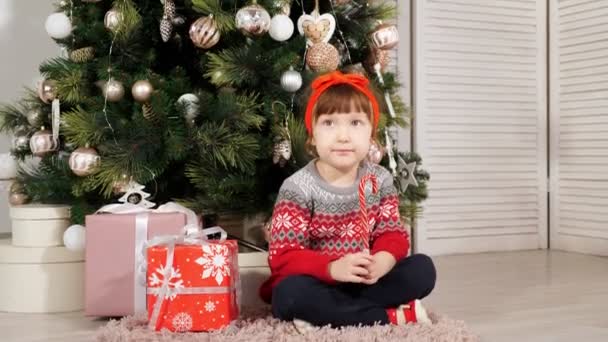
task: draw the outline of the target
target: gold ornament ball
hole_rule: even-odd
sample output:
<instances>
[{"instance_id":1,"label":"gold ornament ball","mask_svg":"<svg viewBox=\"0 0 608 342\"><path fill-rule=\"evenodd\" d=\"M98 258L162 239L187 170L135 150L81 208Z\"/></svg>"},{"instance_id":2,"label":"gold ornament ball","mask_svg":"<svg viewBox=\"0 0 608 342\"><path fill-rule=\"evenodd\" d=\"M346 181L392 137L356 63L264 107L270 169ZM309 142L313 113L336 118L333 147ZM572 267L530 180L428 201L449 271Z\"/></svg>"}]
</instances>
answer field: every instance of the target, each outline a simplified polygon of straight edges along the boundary
<instances>
[{"instance_id":1,"label":"gold ornament ball","mask_svg":"<svg viewBox=\"0 0 608 342\"><path fill-rule=\"evenodd\" d=\"M57 97L55 81L51 80L44 79L39 83L38 88L38 95L41 100L45 103L47 103L47 104L51 102Z\"/></svg>"},{"instance_id":2,"label":"gold ornament ball","mask_svg":"<svg viewBox=\"0 0 608 342\"><path fill-rule=\"evenodd\" d=\"M113 102L117 102L121 100L124 96L125 92L123 84L119 81L112 79L105 83L102 89L104 97L107 97L108 101Z\"/></svg>"},{"instance_id":3,"label":"gold ornament ball","mask_svg":"<svg viewBox=\"0 0 608 342\"><path fill-rule=\"evenodd\" d=\"M217 25L213 16L208 16L197 19L190 27L189 32L190 38L195 46L205 49L209 49L218 43L220 38L220 33L217 27Z\"/></svg>"},{"instance_id":4,"label":"gold ornament ball","mask_svg":"<svg viewBox=\"0 0 608 342\"><path fill-rule=\"evenodd\" d=\"M399 41L398 30L395 25L387 24L379 24L370 34L370 38L375 48L385 50L391 49L397 45Z\"/></svg>"},{"instance_id":5,"label":"gold ornament ball","mask_svg":"<svg viewBox=\"0 0 608 342\"><path fill-rule=\"evenodd\" d=\"M106 12L104 19L104 26L109 30L113 32L114 32L118 29L121 24L123 17L122 13L120 12L116 9L110 9L110 10Z\"/></svg>"},{"instance_id":6,"label":"gold ornament ball","mask_svg":"<svg viewBox=\"0 0 608 342\"><path fill-rule=\"evenodd\" d=\"M306 56L306 61L311 70L322 73L327 72L333 71L337 69L340 62L340 58L338 50L332 45L328 43L321 42L312 45L309 50Z\"/></svg>"},{"instance_id":7,"label":"gold ornament ball","mask_svg":"<svg viewBox=\"0 0 608 342\"><path fill-rule=\"evenodd\" d=\"M15 206L23 205L27 203L29 201L29 197L26 194L22 193L14 193L9 195L8 202L9 200L10 205Z\"/></svg>"},{"instance_id":8,"label":"gold ornament ball","mask_svg":"<svg viewBox=\"0 0 608 342\"><path fill-rule=\"evenodd\" d=\"M149 81L145 80L136 81L132 87L132 95L135 100L141 103L147 102L149 101L154 90L152 85Z\"/></svg>"},{"instance_id":9,"label":"gold ornament ball","mask_svg":"<svg viewBox=\"0 0 608 342\"><path fill-rule=\"evenodd\" d=\"M98 165L100 161L100 157L96 150L92 148L88 147L80 147L70 154L69 163L70 168L73 172L75 174L82 177L87 176L93 173Z\"/></svg>"},{"instance_id":10,"label":"gold ornament ball","mask_svg":"<svg viewBox=\"0 0 608 342\"><path fill-rule=\"evenodd\" d=\"M53 135L51 131L43 129L34 134L30 139L29 145L32 153L36 156L41 157L58 149L58 145L57 141L53 137Z\"/></svg>"},{"instance_id":11,"label":"gold ornament ball","mask_svg":"<svg viewBox=\"0 0 608 342\"><path fill-rule=\"evenodd\" d=\"M261 36L269 31L271 23L271 18L268 12L261 6L257 4L252 4L242 8L237 12L235 20L237 28L246 36Z\"/></svg>"},{"instance_id":12,"label":"gold ornament ball","mask_svg":"<svg viewBox=\"0 0 608 342\"><path fill-rule=\"evenodd\" d=\"M24 184L18 181L16 181L12 183L9 190L9 194L25 193L25 189Z\"/></svg>"},{"instance_id":13,"label":"gold ornament ball","mask_svg":"<svg viewBox=\"0 0 608 342\"><path fill-rule=\"evenodd\" d=\"M37 108L32 108L26 113L26 117L29 124L34 127L40 127L43 123L44 115L41 109Z\"/></svg>"}]
</instances>

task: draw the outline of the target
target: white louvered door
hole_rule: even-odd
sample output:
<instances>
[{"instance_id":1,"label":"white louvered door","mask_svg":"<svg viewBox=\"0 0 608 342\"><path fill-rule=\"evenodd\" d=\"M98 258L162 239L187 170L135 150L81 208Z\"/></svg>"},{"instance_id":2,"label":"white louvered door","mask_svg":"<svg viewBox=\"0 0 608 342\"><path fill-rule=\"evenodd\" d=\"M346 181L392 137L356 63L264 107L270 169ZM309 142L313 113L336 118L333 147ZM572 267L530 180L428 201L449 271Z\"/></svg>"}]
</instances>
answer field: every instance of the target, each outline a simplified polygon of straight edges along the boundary
<instances>
[{"instance_id":1,"label":"white louvered door","mask_svg":"<svg viewBox=\"0 0 608 342\"><path fill-rule=\"evenodd\" d=\"M424 212L414 232L418 252L433 254L547 248L547 142L546 25L547 11L546 0L414 0L414 8L414 148L423 156L424 166L430 173L429 198L424 204Z\"/></svg>"},{"instance_id":2,"label":"white louvered door","mask_svg":"<svg viewBox=\"0 0 608 342\"><path fill-rule=\"evenodd\" d=\"M551 248L602 255L608 255L608 1L560 0L550 0L551 29L550 33L551 79L551 135L550 171L551 177Z\"/></svg>"}]
</instances>

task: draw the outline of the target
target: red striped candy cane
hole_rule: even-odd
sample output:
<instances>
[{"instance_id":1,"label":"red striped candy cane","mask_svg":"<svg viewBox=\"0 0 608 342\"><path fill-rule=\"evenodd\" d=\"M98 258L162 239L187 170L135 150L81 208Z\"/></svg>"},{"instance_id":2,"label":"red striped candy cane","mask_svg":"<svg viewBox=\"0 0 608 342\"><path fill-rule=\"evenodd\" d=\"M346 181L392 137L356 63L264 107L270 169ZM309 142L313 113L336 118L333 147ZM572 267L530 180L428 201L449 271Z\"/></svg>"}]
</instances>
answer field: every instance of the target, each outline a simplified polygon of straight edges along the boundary
<instances>
[{"instance_id":1,"label":"red striped candy cane","mask_svg":"<svg viewBox=\"0 0 608 342\"><path fill-rule=\"evenodd\" d=\"M363 234L366 250L368 253L370 250L370 231L369 222L366 203L366 197L365 190L367 181L370 181L372 185L372 193L375 194L378 192L377 177L373 174L368 174L361 178L358 191L360 208L360 223L362 226L360 230Z\"/></svg>"}]
</instances>

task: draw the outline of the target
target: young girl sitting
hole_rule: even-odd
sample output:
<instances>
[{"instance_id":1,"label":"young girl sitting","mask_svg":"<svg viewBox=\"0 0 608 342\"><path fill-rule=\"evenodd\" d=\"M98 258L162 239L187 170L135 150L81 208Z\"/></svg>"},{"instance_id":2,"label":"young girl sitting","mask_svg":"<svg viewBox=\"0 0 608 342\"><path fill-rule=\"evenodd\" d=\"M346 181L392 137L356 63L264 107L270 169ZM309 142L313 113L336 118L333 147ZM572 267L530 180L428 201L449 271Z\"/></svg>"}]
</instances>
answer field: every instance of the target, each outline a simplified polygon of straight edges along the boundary
<instances>
[{"instance_id":1,"label":"young girl sitting","mask_svg":"<svg viewBox=\"0 0 608 342\"><path fill-rule=\"evenodd\" d=\"M409 247L409 235L399 215L399 199L390 173L381 166L367 162L366 158L375 134L379 117L379 107L366 78L359 75L335 72L318 77L312 84L312 93L307 106L305 122L309 136L307 144L317 158L284 181L274 208L270 231L269 254L270 277L261 287L260 294L265 301L271 303L273 315L281 320L293 320L299 331L306 331L315 326L330 325L334 327L355 325L431 323L419 300L430 294L435 284L436 274L432 260L427 255L417 254L406 257ZM360 182L369 178L377 183L377 194L368 191L364 194L368 222L361 221L359 192Z\"/></svg>"}]
</instances>

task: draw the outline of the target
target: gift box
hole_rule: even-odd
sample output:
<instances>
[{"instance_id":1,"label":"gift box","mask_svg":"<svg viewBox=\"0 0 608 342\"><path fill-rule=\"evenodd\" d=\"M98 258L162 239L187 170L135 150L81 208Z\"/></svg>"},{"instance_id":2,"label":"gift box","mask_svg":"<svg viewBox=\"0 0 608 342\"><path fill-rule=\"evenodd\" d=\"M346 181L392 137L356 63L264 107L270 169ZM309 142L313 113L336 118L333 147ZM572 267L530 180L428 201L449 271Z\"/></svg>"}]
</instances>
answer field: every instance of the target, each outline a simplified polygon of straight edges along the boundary
<instances>
[{"instance_id":1,"label":"gift box","mask_svg":"<svg viewBox=\"0 0 608 342\"><path fill-rule=\"evenodd\" d=\"M86 216L85 279L85 314L89 316L124 316L139 313L146 313L145 262L144 246L148 239L157 236L172 234L181 234L187 223L187 214L180 212L142 212L130 214L98 214Z\"/></svg>"},{"instance_id":2,"label":"gift box","mask_svg":"<svg viewBox=\"0 0 608 342\"><path fill-rule=\"evenodd\" d=\"M28 204L17 206L10 206L9 211L12 222L12 243L15 246L28 247L40 247L63 246L63 234L70 224L70 207L62 205L36 204Z\"/></svg>"},{"instance_id":3,"label":"gift box","mask_svg":"<svg viewBox=\"0 0 608 342\"><path fill-rule=\"evenodd\" d=\"M54 313L76 311L82 310L84 301L84 252L71 251L62 246L38 247L22 247L14 246L9 239L0 239L0 279L4 280L0 282L0 312L33 313Z\"/></svg>"},{"instance_id":4,"label":"gift box","mask_svg":"<svg viewBox=\"0 0 608 342\"><path fill-rule=\"evenodd\" d=\"M226 326L238 318L240 285L238 267L238 246L236 241L230 240L216 242L203 240L195 244L186 244L151 246L147 251L147 281L149 325L156 330L167 329L175 332L216 330Z\"/></svg>"}]
</instances>

